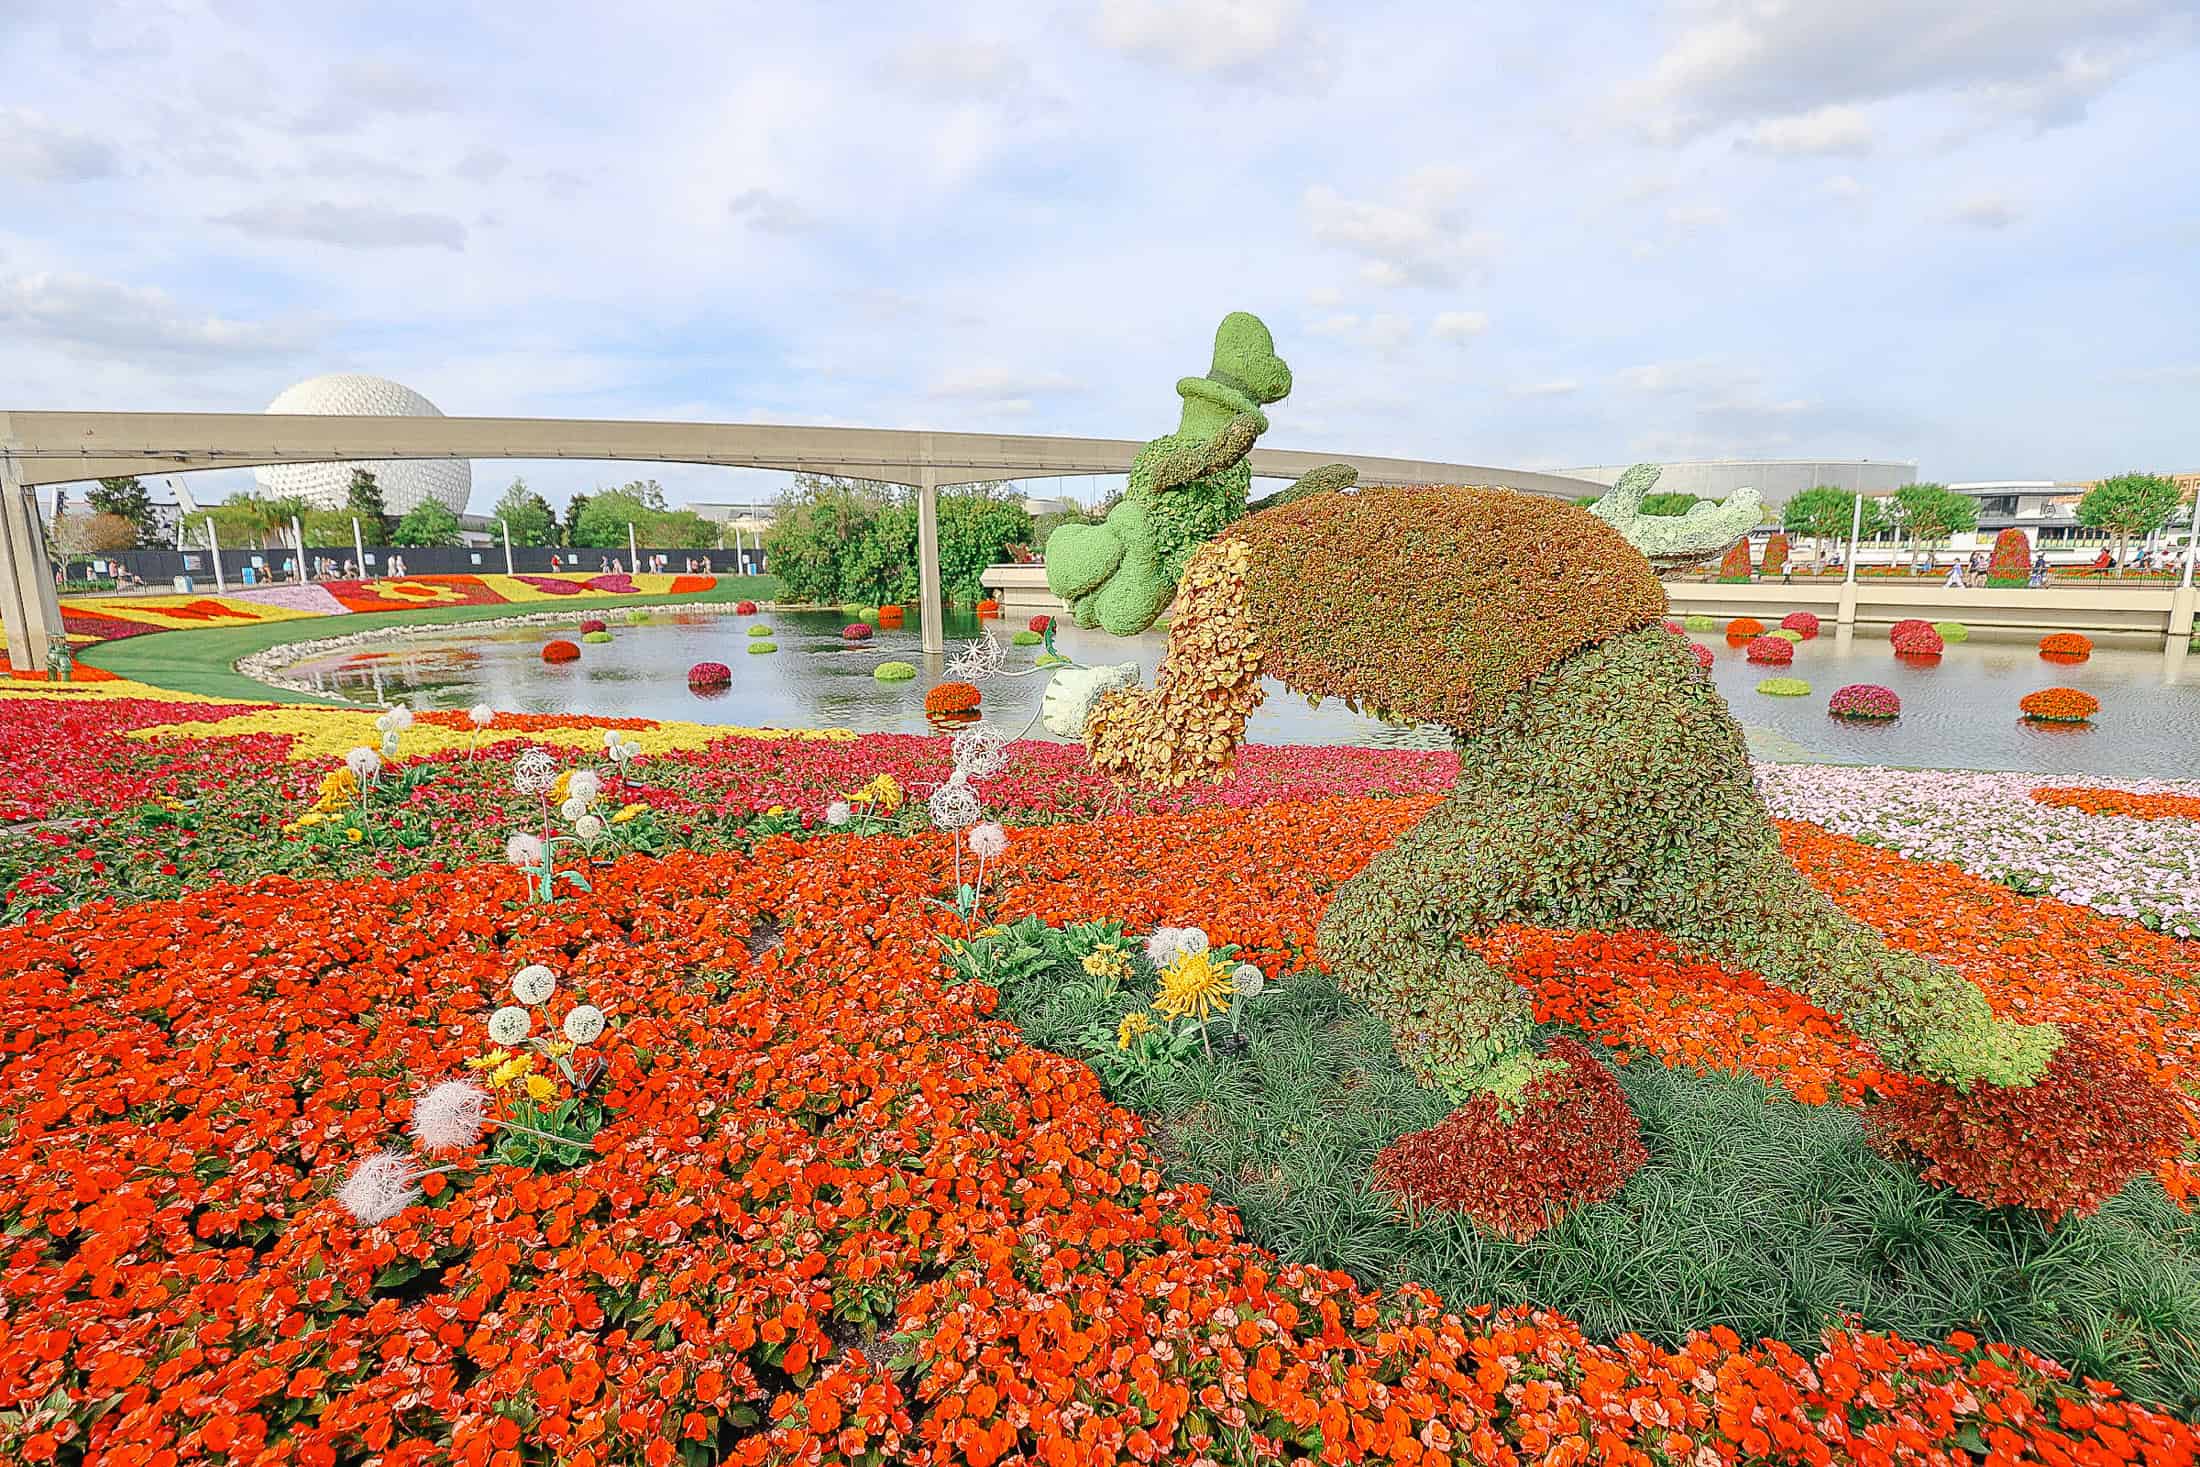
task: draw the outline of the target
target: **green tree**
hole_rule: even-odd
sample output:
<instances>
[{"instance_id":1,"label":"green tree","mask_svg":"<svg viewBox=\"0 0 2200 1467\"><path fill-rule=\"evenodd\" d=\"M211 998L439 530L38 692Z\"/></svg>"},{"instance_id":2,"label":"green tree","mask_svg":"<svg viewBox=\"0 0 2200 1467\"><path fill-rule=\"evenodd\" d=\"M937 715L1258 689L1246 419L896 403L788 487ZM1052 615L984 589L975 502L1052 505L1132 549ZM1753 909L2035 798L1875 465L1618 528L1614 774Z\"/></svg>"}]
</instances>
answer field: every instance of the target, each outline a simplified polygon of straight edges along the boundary
<instances>
[{"instance_id":1,"label":"green tree","mask_svg":"<svg viewBox=\"0 0 2200 1467\"><path fill-rule=\"evenodd\" d=\"M236 550L259 544L265 529L262 515L254 507L232 501L195 510L182 519L184 536L195 545L205 545L207 522L213 523L216 540L224 551Z\"/></svg>"},{"instance_id":2,"label":"green tree","mask_svg":"<svg viewBox=\"0 0 2200 1467\"><path fill-rule=\"evenodd\" d=\"M354 514L348 508L337 510L314 509L301 516L301 526L309 546L330 547L351 547L354 542ZM360 536L370 543L382 543L381 538L373 533L364 516L358 516Z\"/></svg>"},{"instance_id":3,"label":"green tree","mask_svg":"<svg viewBox=\"0 0 2200 1467\"><path fill-rule=\"evenodd\" d=\"M1938 545L1956 533L1976 529L1978 508L1977 501L1937 483L1911 483L1894 490L1893 500L1899 515L1899 526L1911 541L1913 574L1917 567L1916 550Z\"/></svg>"},{"instance_id":4,"label":"green tree","mask_svg":"<svg viewBox=\"0 0 2200 1467\"><path fill-rule=\"evenodd\" d=\"M1684 492L1659 492L1645 494L1640 505L1640 512L1647 515L1673 517L1685 515L1696 503L1701 502L1698 495Z\"/></svg>"},{"instance_id":5,"label":"green tree","mask_svg":"<svg viewBox=\"0 0 2200 1467\"><path fill-rule=\"evenodd\" d=\"M2116 537L2115 567L2117 576L2122 576L2131 539L2158 531L2178 506L2180 497L2173 481L2157 475L2133 471L2098 481L2081 497L2076 514L2081 525L2110 532Z\"/></svg>"},{"instance_id":6,"label":"green tree","mask_svg":"<svg viewBox=\"0 0 2200 1467\"><path fill-rule=\"evenodd\" d=\"M980 577L984 568L1008 559L1005 548L1009 543L1030 543L1034 525L1018 494L1004 484L977 484L941 497L939 505L939 557L943 593L949 601L977 601L983 593Z\"/></svg>"},{"instance_id":7,"label":"green tree","mask_svg":"<svg viewBox=\"0 0 2200 1467\"><path fill-rule=\"evenodd\" d=\"M628 525L633 524L637 543L642 539L642 527L653 514L662 510L661 492L654 507L635 484L619 489L601 491L584 499L576 495L583 508L570 529L570 542L576 546L626 551L629 542Z\"/></svg>"},{"instance_id":8,"label":"green tree","mask_svg":"<svg viewBox=\"0 0 2200 1467\"><path fill-rule=\"evenodd\" d=\"M1850 532L1857 494L1834 486L1819 485L1795 495L1781 508L1781 526L1789 534L1807 537L1813 541L1814 570L1823 564L1825 542L1844 540ZM1866 537L1876 536L1883 527L1883 518L1877 501L1865 499L1860 533Z\"/></svg>"},{"instance_id":9,"label":"green tree","mask_svg":"<svg viewBox=\"0 0 2200 1467\"><path fill-rule=\"evenodd\" d=\"M393 526L375 474L364 467L354 467L347 487L345 509L360 519L362 533L369 543L390 544Z\"/></svg>"},{"instance_id":10,"label":"green tree","mask_svg":"<svg viewBox=\"0 0 2200 1467\"><path fill-rule=\"evenodd\" d=\"M150 547L165 547L165 538L148 492L135 476L102 478L87 496L90 507L96 513L121 516L135 528L135 544Z\"/></svg>"},{"instance_id":11,"label":"green tree","mask_svg":"<svg viewBox=\"0 0 2200 1467\"><path fill-rule=\"evenodd\" d=\"M852 583L866 580L877 584L881 571L870 562L875 556L861 547L876 544L881 536L877 523L899 491L877 482L797 473L792 487L779 498L763 542L773 571L788 599L813 602L836 602L844 599L843 575ZM914 540L911 536L909 592L914 592Z\"/></svg>"},{"instance_id":12,"label":"green tree","mask_svg":"<svg viewBox=\"0 0 2200 1467\"><path fill-rule=\"evenodd\" d=\"M492 515L505 523L513 546L548 546L558 543L559 524L554 510L542 496L528 488L523 478L516 477L494 504Z\"/></svg>"},{"instance_id":13,"label":"green tree","mask_svg":"<svg viewBox=\"0 0 2200 1467\"><path fill-rule=\"evenodd\" d=\"M576 493L569 499L562 525L562 544L571 547L578 547L584 543L577 536L581 516L592 497L586 494Z\"/></svg>"},{"instance_id":14,"label":"green tree","mask_svg":"<svg viewBox=\"0 0 2200 1467\"><path fill-rule=\"evenodd\" d=\"M423 501L405 514L395 528L395 543L404 546L449 546L461 543L461 527L458 515L438 501L430 499Z\"/></svg>"}]
</instances>

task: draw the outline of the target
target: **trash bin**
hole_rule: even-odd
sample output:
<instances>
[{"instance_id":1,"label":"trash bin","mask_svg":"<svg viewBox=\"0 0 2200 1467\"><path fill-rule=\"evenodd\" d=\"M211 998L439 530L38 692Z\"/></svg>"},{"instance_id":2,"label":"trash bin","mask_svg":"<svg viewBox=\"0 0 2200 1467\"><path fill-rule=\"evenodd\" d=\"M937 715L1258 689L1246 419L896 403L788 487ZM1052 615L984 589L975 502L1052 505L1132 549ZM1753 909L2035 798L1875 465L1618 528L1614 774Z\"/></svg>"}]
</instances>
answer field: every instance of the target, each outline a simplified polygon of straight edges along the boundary
<instances>
[{"instance_id":1,"label":"trash bin","mask_svg":"<svg viewBox=\"0 0 2200 1467\"><path fill-rule=\"evenodd\" d=\"M249 586L257 583L257 568L249 565L242 569L242 583Z\"/></svg>"},{"instance_id":2,"label":"trash bin","mask_svg":"<svg viewBox=\"0 0 2200 1467\"><path fill-rule=\"evenodd\" d=\"M194 589L193 578L185 574L179 574L173 577L172 584L174 592L178 594L191 594Z\"/></svg>"}]
</instances>

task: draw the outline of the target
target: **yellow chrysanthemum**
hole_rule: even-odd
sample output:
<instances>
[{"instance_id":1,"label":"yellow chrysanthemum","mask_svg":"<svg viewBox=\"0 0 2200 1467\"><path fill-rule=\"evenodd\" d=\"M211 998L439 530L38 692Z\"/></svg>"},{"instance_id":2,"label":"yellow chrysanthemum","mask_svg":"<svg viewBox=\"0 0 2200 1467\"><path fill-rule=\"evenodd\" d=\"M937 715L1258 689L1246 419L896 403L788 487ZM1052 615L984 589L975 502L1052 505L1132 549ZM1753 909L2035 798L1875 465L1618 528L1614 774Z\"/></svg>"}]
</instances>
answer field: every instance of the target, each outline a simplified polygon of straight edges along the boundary
<instances>
[{"instance_id":1,"label":"yellow chrysanthemum","mask_svg":"<svg viewBox=\"0 0 2200 1467\"><path fill-rule=\"evenodd\" d=\"M534 1065L534 1055L523 1053L514 1056L498 1066L488 1077L492 1087L501 1089L531 1073Z\"/></svg>"},{"instance_id":2,"label":"yellow chrysanthemum","mask_svg":"<svg viewBox=\"0 0 2200 1467\"><path fill-rule=\"evenodd\" d=\"M555 1092L555 1085L547 1076L535 1074L527 1077L525 1081L525 1089L530 1098L537 1101L549 1100Z\"/></svg>"},{"instance_id":3,"label":"yellow chrysanthemum","mask_svg":"<svg viewBox=\"0 0 2200 1467\"><path fill-rule=\"evenodd\" d=\"M562 805L569 797L570 783L573 771L568 770L557 775L549 791L549 802L554 805Z\"/></svg>"},{"instance_id":4,"label":"yellow chrysanthemum","mask_svg":"<svg viewBox=\"0 0 2200 1467\"><path fill-rule=\"evenodd\" d=\"M345 836L350 843L361 843L364 839L363 832L357 827L346 829Z\"/></svg>"},{"instance_id":5,"label":"yellow chrysanthemum","mask_svg":"<svg viewBox=\"0 0 2200 1467\"><path fill-rule=\"evenodd\" d=\"M634 802L621 807L610 819L610 824L625 824L649 809L648 804L641 802Z\"/></svg>"},{"instance_id":6,"label":"yellow chrysanthemum","mask_svg":"<svg viewBox=\"0 0 2200 1467\"><path fill-rule=\"evenodd\" d=\"M1208 950L1195 953L1180 953L1160 975L1159 991L1154 1007L1163 1015L1172 1019L1190 1016L1202 1022L1228 1008L1228 1000L1235 990L1230 972L1216 963Z\"/></svg>"},{"instance_id":7,"label":"yellow chrysanthemum","mask_svg":"<svg viewBox=\"0 0 2200 1467\"><path fill-rule=\"evenodd\" d=\"M1102 945L1086 955L1082 960L1082 967L1088 974L1102 978L1126 976L1131 970L1128 954L1112 943Z\"/></svg>"},{"instance_id":8,"label":"yellow chrysanthemum","mask_svg":"<svg viewBox=\"0 0 2200 1467\"><path fill-rule=\"evenodd\" d=\"M876 805L879 813L892 814L900 808L904 800L904 792L896 779L883 771L861 788L846 797L853 804Z\"/></svg>"},{"instance_id":9,"label":"yellow chrysanthemum","mask_svg":"<svg viewBox=\"0 0 2200 1467\"><path fill-rule=\"evenodd\" d=\"M1119 1026L1117 1036L1119 1050L1128 1051L1139 1036L1153 1031L1156 1027L1152 1016L1147 1010L1138 1010L1125 1015Z\"/></svg>"},{"instance_id":10,"label":"yellow chrysanthemum","mask_svg":"<svg viewBox=\"0 0 2200 1467\"><path fill-rule=\"evenodd\" d=\"M500 1048L491 1051L485 1055L469 1059L465 1063L468 1068L477 1071L496 1068L510 1060L512 1056L510 1051Z\"/></svg>"}]
</instances>

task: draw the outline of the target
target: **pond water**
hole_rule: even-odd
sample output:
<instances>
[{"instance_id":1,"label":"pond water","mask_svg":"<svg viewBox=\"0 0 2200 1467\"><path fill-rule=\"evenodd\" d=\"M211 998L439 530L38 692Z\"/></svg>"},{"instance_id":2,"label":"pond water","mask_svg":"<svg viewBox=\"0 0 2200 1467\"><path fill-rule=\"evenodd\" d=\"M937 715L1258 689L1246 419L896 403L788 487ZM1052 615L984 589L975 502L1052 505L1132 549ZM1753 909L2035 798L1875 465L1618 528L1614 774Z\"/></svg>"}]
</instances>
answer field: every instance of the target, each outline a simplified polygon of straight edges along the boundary
<instances>
[{"instance_id":1,"label":"pond water","mask_svg":"<svg viewBox=\"0 0 2200 1467\"><path fill-rule=\"evenodd\" d=\"M1830 632L1800 646L1790 669L1754 666L1715 632L1695 637L1715 652L1714 677L1761 758L1932 768L2004 769L2133 778L2200 775L2200 655L2098 643L2089 661L2052 665L2037 654L2034 637L1998 639L1980 632L1931 663L1895 658L1881 630L1863 629L1846 638ZM464 707L484 700L503 710L643 717L754 726L842 726L865 732L929 732L922 699L931 682L915 628L877 632L867 644L843 644L841 613L767 611L754 617L658 609L646 625L612 624L613 642L584 646L576 663L545 665L539 648L553 636L576 637L570 628L531 626L424 633L296 662L282 674L361 701L407 700L422 708ZM1329 703L1317 708L1272 681L1248 733L1255 743L1421 748L1445 746L1440 729L1391 727ZM1161 633L1125 640L1067 627L1058 636L1059 649L1082 663L1139 662L1150 677L1165 648ZM2041 726L2019 719L2018 698L2057 684L2091 691L2103 705L2092 726ZM1825 702L1836 687L1878 682L1901 696L1903 715L1890 724L1855 724L1828 716ZM985 693L992 720L1013 730L1037 710L1044 676L991 681ZM725 662L733 674L732 688L708 697L686 687L686 669L702 660ZM1762 680L1784 674L1812 684L1807 697L1774 697L1754 691ZM920 668L912 682L881 683L871 670L891 658ZM756 623L772 626L776 653L749 655L747 629ZM979 630L968 615L948 621L950 649ZM1009 666L1028 670L1038 649L1010 647ZM1015 625L989 623L1005 644Z\"/></svg>"}]
</instances>

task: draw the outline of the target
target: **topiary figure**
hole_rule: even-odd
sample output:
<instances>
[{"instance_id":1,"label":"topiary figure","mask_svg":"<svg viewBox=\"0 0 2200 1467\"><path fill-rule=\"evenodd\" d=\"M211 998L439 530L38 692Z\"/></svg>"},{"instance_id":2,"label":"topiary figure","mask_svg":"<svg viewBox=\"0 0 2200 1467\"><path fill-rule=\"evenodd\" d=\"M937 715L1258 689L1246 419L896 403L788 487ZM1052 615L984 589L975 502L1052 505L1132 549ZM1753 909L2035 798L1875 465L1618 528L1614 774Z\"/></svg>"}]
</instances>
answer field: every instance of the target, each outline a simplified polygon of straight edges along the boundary
<instances>
[{"instance_id":1,"label":"topiary figure","mask_svg":"<svg viewBox=\"0 0 2200 1467\"><path fill-rule=\"evenodd\" d=\"M2022 529L2010 527L2002 530L1996 537L1987 571L1988 588L2020 588L2029 585L2032 554L2031 543Z\"/></svg>"},{"instance_id":2,"label":"topiary figure","mask_svg":"<svg viewBox=\"0 0 2200 1467\"><path fill-rule=\"evenodd\" d=\"M1790 550L1788 539L1783 532L1776 532L1768 538L1762 553L1760 572L1766 578L1781 574L1785 568Z\"/></svg>"},{"instance_id":3,"label":"topiary figure","mask_svg":"<svg viewBox=\"0 0 2200 1467\"><path fill-rule=\"evenodd\" d=\"M1751 969L1841 1014L1893 1069L1957 1086L2029 1084L2043 1072L2061 1039L2055 1027L2000 1019L1960 973L1886 944L1819 894L1787 861L1753 782L1741 732L1689 645L1663 630L1664 595L1651 566L1614 531L1568 505L1489 488L1371 489L1308 495L1238 522L1189 557L1157 683L1099 696L1081 730L1095 763L1123 779L1170 788L1229 769L1266 676L1400 722L1433 722L1451 729L1462 752L1457 787L1437 808L1337 891L1318 928L1319 949L1342 986L1384 1016L1408 1068L1463 1100L1486 1094L1516 1105L1553 1065L1532 1050L1529 995L1465 944L1509 921L1557 928L1658 930L1722 962Z\"/></svg>"},{"instance_id":4,"label":"topiary figure","mask_svg":"<svg viewBox=\"0 0 2200 1467\"><path fill-rule=\"evenodd\" d=\"M1722 583L1744 583L1752 580L1752 567L1748 541L1744 539L1737 542L1728 549L1720 565L1717 580Z\"/></svg>"}]
</instances>

